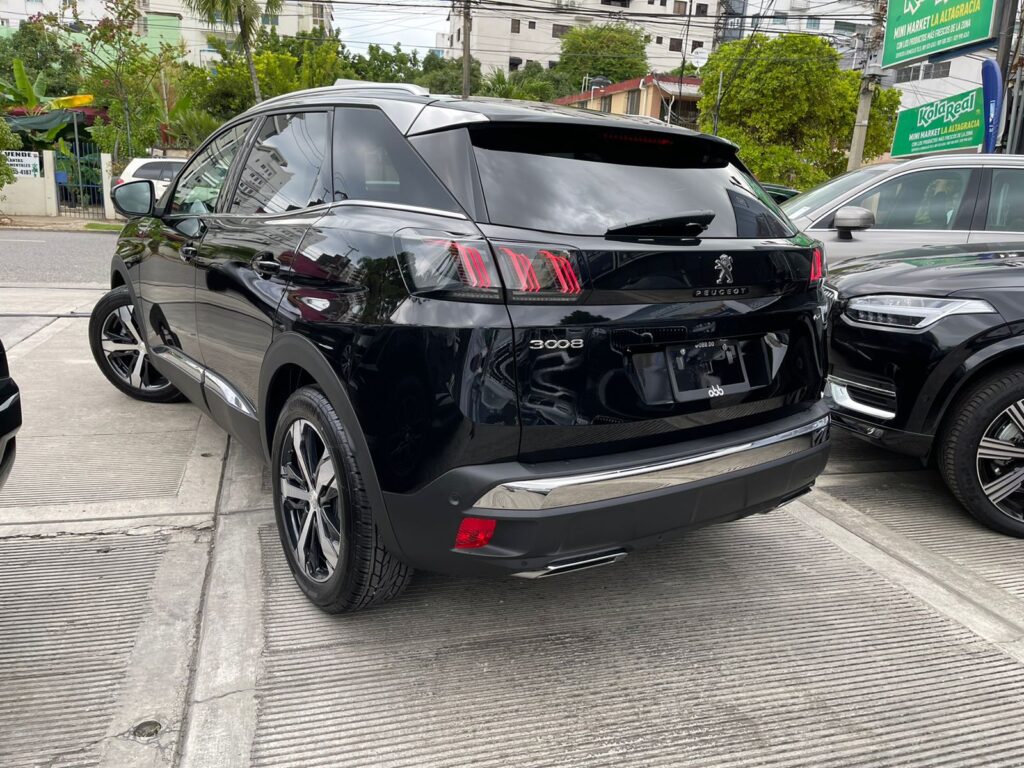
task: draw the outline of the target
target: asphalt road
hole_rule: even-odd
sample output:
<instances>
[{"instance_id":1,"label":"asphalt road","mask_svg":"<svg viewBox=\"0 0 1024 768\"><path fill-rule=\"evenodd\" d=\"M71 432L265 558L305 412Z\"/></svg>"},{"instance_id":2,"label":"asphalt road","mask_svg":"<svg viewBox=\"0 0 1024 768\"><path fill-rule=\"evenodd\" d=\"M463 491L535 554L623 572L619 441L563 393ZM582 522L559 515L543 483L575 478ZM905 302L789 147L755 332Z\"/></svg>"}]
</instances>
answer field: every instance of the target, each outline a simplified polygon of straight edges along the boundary
<instances>
[{"instance_id":1,"label":"asphalt road","mask_svg":"<svg viewBox=\"0 0 1024 768\"><path fill-rule=\"evenodd\" d=\"M109 276L108 270L116 239L116 233L68 232L4 229L0 233L0 283L43 284L108 284Z\"/></svg>"}]
</instances>

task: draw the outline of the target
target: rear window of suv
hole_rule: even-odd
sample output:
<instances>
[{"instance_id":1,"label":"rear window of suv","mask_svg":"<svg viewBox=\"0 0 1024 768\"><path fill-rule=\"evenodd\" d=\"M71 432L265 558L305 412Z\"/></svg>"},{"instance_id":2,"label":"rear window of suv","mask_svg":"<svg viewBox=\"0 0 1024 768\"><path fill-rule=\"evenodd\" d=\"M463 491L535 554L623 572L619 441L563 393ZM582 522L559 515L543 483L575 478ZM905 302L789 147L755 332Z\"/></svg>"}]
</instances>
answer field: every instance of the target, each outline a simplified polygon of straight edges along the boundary
<instances>
[{"instance_id":1,"label":"rear window of suv","mask_svg":"<svg viewBox=\"0 0 1024 768\"><path fill-rule=\"evenodd\" d=\"M568 234L602 236L610 228L645 220L673 217L687 212L712 211L715 215L704 236L725 238L786 237L796 234L792 225L759 186L733 162L731 148L697 136L603 126L543 123L510 123L470 128L490 221L495 224Z\"/></svg>"}]
</instances>

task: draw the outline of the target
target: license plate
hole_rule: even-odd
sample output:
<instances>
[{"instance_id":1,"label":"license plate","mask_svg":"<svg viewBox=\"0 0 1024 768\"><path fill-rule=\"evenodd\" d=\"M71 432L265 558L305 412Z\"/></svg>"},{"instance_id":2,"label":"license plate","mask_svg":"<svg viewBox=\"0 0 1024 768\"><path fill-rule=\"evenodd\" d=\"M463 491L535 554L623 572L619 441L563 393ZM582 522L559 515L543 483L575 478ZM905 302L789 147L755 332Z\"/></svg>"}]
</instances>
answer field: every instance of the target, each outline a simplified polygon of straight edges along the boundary
<instances>
[{"instance_id":1,"label":"license plate","mask_svg":"<svg viewBox=\"0 0 1024 768\"><path fill-rule=\"evenodd\" d=\"M670 382L675 400L682 402L703 399L712 399L727 395L745 392L751 388L748 375L739 343L732 340L715 340L671 347L666 350L670 375Z\"/></svg>"}]
</instances>

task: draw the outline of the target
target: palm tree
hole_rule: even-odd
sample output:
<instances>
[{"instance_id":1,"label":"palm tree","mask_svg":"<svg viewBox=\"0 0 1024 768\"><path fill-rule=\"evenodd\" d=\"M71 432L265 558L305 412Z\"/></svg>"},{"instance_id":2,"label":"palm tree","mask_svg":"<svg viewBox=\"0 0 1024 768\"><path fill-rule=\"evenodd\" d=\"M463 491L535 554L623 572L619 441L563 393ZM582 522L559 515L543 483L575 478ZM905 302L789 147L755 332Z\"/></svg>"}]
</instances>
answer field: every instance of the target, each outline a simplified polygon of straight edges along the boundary
<instances>
[{"instance_id":1,"label":"palm tree","mask_svg":"<svg viewBox=\"0 0 1024 768\"><path fill-rule=\"evenodd\" d=\"M279 13L284 0L266 0L262 4L257 0L185 0L186 5L191 11L211 25L224 24L237 27L236 43L243 51L252 81L256 102L263 100L254 63L252 45L261 26L263 14L272 15Z\"/></svg>"}]
</instances>

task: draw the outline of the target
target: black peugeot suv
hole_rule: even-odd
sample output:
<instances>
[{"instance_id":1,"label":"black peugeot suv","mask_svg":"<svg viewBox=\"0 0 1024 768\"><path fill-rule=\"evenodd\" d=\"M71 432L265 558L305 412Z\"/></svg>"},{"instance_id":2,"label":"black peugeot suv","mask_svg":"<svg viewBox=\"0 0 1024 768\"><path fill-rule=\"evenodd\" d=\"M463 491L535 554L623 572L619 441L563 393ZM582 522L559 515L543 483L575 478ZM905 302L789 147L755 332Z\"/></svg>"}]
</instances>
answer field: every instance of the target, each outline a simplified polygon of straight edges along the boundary
<instances>
[{"instance_id":1,"label":"black peugeot suv","mask_svg":"<svg viewBox=\"0 0 1024 768\"><path fill-rule=\"evenodd\" d=\"M825 377L823 257L817 243L798 234L724 141L658 123L536 104L434 96L414 85L341 83L268 100L226 124L191 159L159 201L149 180L124 184L113 193L118 210L129 217L112 264L112 291L97 304L89 329L95 358L112 384L133 397L157 402L187 398L271 465L276 517L286 557L301 589L325 611L352 611L396 596L415 569L541 577L610 563L676 532L769 510L806 492L827 461L829 421L821 396Z\"/></svg>"}]
</instances>

